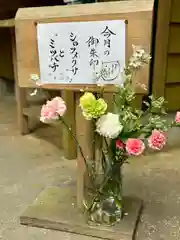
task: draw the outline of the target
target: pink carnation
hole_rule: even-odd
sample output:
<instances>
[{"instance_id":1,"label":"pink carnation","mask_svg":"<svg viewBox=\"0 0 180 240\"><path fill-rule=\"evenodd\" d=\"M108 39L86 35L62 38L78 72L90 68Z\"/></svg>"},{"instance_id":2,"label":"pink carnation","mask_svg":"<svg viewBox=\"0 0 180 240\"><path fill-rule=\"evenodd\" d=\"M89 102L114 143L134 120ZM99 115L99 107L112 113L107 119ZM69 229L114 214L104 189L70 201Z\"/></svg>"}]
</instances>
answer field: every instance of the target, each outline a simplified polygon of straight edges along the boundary
<instances>
[{"instance_id":1,"label":"pink carnation","mask_svg":"<svg viewBox=\"0 0 180 240\"><path fill-rule=\"evenodd\" d=\"M66 106L64 100L60 97L56 97L51 100L52 101L47 101L47 103L42 106L41 112L40 121L45 122L50 122L54 120L58 120L59 118L59 116L63 116L66 110Z\"/></svg>"},{"instance_id":2,"label":"pink carnation","mask_svg":"<svg viewBox=\"0 0 180 240\"><path fill-rule=\"evenodd\" d=\"M152 134L148 139L148 144L150 148L157 150L161 150L164 146L166 143L166 137L164 133L160 131L156 130L153 130Z\"/></svg>"},{"instance_id":3,"label":"pink carnation","mask_svg":"<svg viewBox=\"0 0 180 240\"><path fill-rule=\"evenodd\" d=\"M132 155L137 156L143 153L143 152L145 148L145 146L142 140L138 139L129 138L126 142L126 150L128 153L128 154Z\"/></svg>"},{"instance_id":4,"label":"pink carnation","mask_svg":"<svg viewBox=\"0 0 180 240\"><path fill-rule=\"evenodd\" d=\"M180 123L180 113L179 111L176 113L175 120L176 123Z\"/></svg>"},{"instance_id":5,"label":"pink carnation","mask_svg":"<svg viewBox=\"0 0 180 240\"><path fill-rule=\"evenodd\" d=\"M124 149L124 143L119 139L117 140L116 141L116 148L120 150Z\"/></svg>"}]
</instances>

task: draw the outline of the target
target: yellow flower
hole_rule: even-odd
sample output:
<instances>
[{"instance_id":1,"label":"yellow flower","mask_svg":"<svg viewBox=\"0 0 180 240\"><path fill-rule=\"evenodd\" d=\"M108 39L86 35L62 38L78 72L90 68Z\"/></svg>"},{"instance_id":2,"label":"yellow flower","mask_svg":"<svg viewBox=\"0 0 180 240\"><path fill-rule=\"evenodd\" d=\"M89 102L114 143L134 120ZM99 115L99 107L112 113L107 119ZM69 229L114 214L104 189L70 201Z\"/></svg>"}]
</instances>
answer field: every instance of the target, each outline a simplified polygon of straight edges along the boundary
<instances>
[{"instance_id":1,"label":"yellow flower","mask_svg":"<svg viewBox=\"0 0 180 240\"><path fill-rule=\"evenodd\" d=\"M91 93L89 92L85 92L84 94L80 99L80 107L83 109L85 109L94 104L95 104L96 100L95 96Z\"/></svg>"},{"instance_id":2,"label":"yellow flower","mask_svg":"<svg viewBox=\"0 0 180 240\"><path fill-rule=\"evenodd\" d=\"M84 115L85 119L90 120L94 118L94 119L98 118L103 115L106 111L107 107L107 103L102 98L96 99L94 95L92 93L86 92L80 99L80 106L83 112L83 117Z\"/></svg>"}]
</instances>

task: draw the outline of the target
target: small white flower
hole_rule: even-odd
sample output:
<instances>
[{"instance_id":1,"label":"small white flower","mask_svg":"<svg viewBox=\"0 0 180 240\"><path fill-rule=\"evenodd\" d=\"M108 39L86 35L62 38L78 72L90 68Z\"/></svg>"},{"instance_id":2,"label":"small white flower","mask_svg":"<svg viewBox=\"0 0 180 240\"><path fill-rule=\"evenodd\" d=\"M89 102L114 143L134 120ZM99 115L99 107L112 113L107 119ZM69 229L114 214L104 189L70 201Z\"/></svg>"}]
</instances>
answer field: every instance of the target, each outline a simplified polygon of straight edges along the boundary
<instances>
[{"instance_id":1,"label":"small white flower","mask_svg":"<svg viewBox=\"0 0 180 240\"><path fill-rule=\"evenodd\" d=\"M36 95L38 90L36 89L34 89L33 92L30 93L30 96L35 96Z\"/></svg>"},{"instance_id":2,"label":"small white flower","mask_svg":"<svg viewBox=\"0 0 180 240\"><path fill-rule=\"evenodd\" d=\"M101 135L105 137L107 137L113 139L117 137L120 133L122 131L123 127L120 122L119 120L119 116L118 114L108 113L107 114L100 117L96 123L96 131Z\"/></svg>"},{"instance_id":3,"label":"small white flower","mask_svg":"<svg viewBox=\"0 0 180 240\"><path fill-rule=\"evenodd\" d=\"M99 82L98 84L97 82L97 86L100 87L104 87L104 84Z\"/></svg>"},{"instance_id":4,"label":"small white flower","mask_svg":"<svg viewBox=\"0 0 180 240\"><path fill-rule=\"evenodd\" d=\"M39 81L39 77L38 74L30 74L30 79L33 81Z\"/></svg>"},{"instance_id":5,"label":"small white flower","mask_svg":"<svg viewBox=\"0 0 180 240\"><path fill-rule=\"evenodd\" d=\"M151 58L149 54L145 52L146 51L139 46L136 46L132 45L133 49L133 53L129 60L129 66L133 68L138 69L148 63Z\"/></svg>"},{"instance_id":6,"label":"small white flower","mask_svg":"<svg viewBox=\"0 0 180 240\"><path fill-rule=\"evenodd\" d=\"M143 90L147 91L147 88L145 84L142 84L138 82L135 83L143 89Z\"/></svg>"},{"instance_id":7,"label":"small white flower","mask_svg":"<svg viewBox=\"0 0 180 240\"><path fill-rule=\"evenodd\" d=\"M39 87L41 87L42 84L40 82L36 82L36 85Z\"/></svg>"}]
</instances>

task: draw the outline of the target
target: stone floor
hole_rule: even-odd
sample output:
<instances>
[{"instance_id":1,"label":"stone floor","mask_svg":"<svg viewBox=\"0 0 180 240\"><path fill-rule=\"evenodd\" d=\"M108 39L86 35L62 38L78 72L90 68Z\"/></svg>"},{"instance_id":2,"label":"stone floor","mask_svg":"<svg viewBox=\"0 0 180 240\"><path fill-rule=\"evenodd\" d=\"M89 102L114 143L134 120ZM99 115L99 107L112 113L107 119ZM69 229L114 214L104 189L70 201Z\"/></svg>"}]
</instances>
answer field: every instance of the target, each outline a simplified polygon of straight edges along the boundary
<instances>
[{"instance_id":1,"label":"stone floor","mask_svg":"<svg viewBox=\"0 0 180 240\"><path fill-rule=\"evenodd\" d=\"M7 98L0 102L0 200L0 239L7 240L50 240L54 239L67 240L85 240L96 239L83 236L74 235L60 232L21 226L19 224L19 216L36 197L42 190L46 186L68 181L75 176L76 161L67 161L63 158L62 153L49 139L56 139L58 141L60 137L53 128L41 129L30 135L20 137L16 123L16 114L15 103L12 98ZM133 194L144 199L145 207L142 215L137 234L137 240L180 240L180 148L178 149L180 142L180 130L176 129L170 133L169 147L164 152L157 154L153 154L140 158L131 160L131 164L126 166L124 170L125 177L124 184L126 194Z\"/></svg>"}]
</instances>

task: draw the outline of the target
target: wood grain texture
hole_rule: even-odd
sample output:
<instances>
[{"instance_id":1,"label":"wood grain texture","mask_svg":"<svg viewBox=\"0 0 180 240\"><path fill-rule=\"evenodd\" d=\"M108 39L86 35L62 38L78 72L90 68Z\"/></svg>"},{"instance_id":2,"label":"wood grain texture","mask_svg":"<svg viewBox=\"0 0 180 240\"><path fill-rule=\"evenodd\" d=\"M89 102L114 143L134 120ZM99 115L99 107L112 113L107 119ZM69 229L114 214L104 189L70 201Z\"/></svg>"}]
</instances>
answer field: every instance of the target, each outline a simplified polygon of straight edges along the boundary
<instances>
[{"instance_id":1,"label":"wood grain texture","mask_svg":"<svg viewBox=\"0 0 180 240\"><path fill-rule=\"evenodd\" d=\"M74 134L76 134L75 113L75 105L74 107L75 101L75 96L74 92L70 91L62 91L61 96L64 100L65 101L67 106L68 106L67 110L64 116L64 119L68 125L71 129ZM67 128L63 124L62 127L62 134L63 142L62 140L64 155L68 160L76 159L77 157L77 147L75 142L73 138L72 139L72 135Z\"/></svg>"},{"instance_id":2,"label":"wood grain texture","mask_svg":"<svg viewBox=\"0 0 180 240\"><path fill-rule=\"evenodd\" d=\"M165 90L165 97L167 101L167 107L169 111L175 111L180 110L180 84L167 84Z\"/></svg>"},{"instance_id":3,"label":"wood grain texture","mask_svg":"<svg viewBox=\"0 0 180 240\"><path fill-rule=\"evenodd\" d=\"M168 54L167 69L166 83L180 83L180 54Z\"/></svg>"},{"instance_id":4,"label":"wood grain texture","mask_svg":"<svg viewBox=\"0 0 180 240\"><path fill-rule=\"evenodd\" d=\"M104 14L116 14L120 12L123 14L124 13L134 12L141 11L139 12L146 11L152 11L154 1L150 0L138 1L128 1L115 2L95 3L86 5L74 5L62 6L46 7L19 9L16 15L16 18L20 20L44 20L46 17L51 18L68 17L79 16L98 15L99 13ZM108 10L107 8L108 5Z\"/></svg>"},{"instance_id":5,"label":"wood grain texture","mask_svg":"<svg viewBox=\"0 0 180 240\"><path fill-rule=\"evenodd\" d=\"M172 4L171 17L171 22L178 23L180 23L180 16L179 12L180 8L180 1L178 0L172 0Z\"/></svg>"},{"instance_id":6,"label":"wood grain texture","mask_svg":"<svg viewBox=\"0 0 180 240\"><path fill-rule=\"evenodd\" d=\"M180 23L178 24L170 24L169 40L168 49L168 53L176 53L174 54L180 53Z\"/></svg>"},{"instance_id":7,"label":"wood grain texture","mask_svg":"<svg viewBox=\"0 0 180 240\"><path fill-rule=\"evenodd\" d=\"M75 104L76 108L76 136L78 140L78 142L83 151L83 153L87 161L90 162L93 160L94 150L93 139L94 141L94 131L92 123L92 121L87 121L82 114L82 111L79 106L79 100L82 95L82 93L76 93L76 100ZM84 209L83 202L85 190L85 186L88 181L88 180L85 163L82 155L79 148L78 147L77 158L77 207L82 210Z\"/></svg>"},{"instance_id":8,"label":"wood grain texture","mask_svg":"<svg viewBox=\"0 0 180 240\"><path fill-rule=\"evenodd\" d=\"M152 91L154 95L159 96L164 96L165 94L165 83L167 67L167 54L168 50L169 32L169 25L171 14L171 7L172 1L170 0L159 0L158 8L157 25L156 32L155 47L154 51L155 51L153 67L153 74Z\"/></svg>"},{"instance_id":9,"label":"wood grain texture","mask_svg":"<svg viewBox=\"0 0 180 240\"><path fill-rule=\"evenodd\" d=\"M14 29L11 29L12 50L13 63L13 67L15 84L15 94L17 106L17 121L19 129L21 134L28 134L30 131L28 125L28 116L24 114L23 109L26 108L27 108L28 104L27 105L26 90L25 88L20 88L18 84L17 73L17 58L15 33Z\"/></svg>"}]
</instances>

